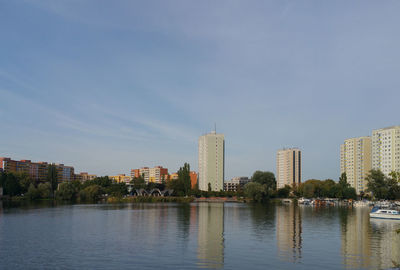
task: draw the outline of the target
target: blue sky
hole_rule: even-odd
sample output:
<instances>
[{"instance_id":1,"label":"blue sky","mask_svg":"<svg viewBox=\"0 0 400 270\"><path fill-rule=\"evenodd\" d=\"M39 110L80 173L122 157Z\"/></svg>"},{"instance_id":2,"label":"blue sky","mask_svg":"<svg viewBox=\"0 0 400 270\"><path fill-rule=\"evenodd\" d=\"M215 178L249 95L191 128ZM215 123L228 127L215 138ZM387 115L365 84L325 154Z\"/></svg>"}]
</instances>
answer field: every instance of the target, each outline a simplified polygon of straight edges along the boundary
<instances>
[{"instance_id":1,"label":"blue sky","mask_svg":"<svg viewBox=\"0 0 400 270\"><path fill-rule=\"evenodd\" d=\"M107 1L103 0L35 1L0 1L0 156L39 161L52 161L74 166L77 172L84 171L101 175L123 173L128 174L131 168L162 165L175 172L186 161L197 171L197 141L199 136L212 130L217 122L217 131L226 134L226 177L249 176L256 170L275 170L276 150L285 147L299 147L303 152L303 179L337 179L340 173L339 162L340 145L346 138L369 135L373 129L400 124L400 1L394 1Z\"/></svg>"}]
</instances>

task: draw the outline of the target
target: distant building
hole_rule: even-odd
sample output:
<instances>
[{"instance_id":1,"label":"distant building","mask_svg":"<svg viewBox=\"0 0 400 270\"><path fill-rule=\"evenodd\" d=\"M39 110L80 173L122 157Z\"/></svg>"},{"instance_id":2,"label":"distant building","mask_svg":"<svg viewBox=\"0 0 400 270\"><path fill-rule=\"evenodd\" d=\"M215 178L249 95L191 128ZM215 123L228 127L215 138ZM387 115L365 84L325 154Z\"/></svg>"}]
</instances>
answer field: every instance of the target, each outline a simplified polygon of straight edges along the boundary
<instances>
[{"instance_id":1,"label":"distant building","mask_svg":"<svg viewBox=\"0 0 400 270\"><path fill-rule=\"evenodd\" d=\"M198 174L196 172L192 171L190 172L191 188L193 189L195 188L198 182Z\"/></svg>"},{"instance_id":2,"label":"distant building","mask_svg":"<svg viewBox=\"0 0 400 270\"><path fill-rule=\"evenodd\" d=\"M378 169L382 171L385 175L389 175L390 172L395 171L400 172L400 126L393 126L391 127L383 128L381 129L373 130L372 135L372 169Z\"/></svg>"},{"instance_id":3,"label":"distant building","mask_svg":"<svg viewBox=\"0 0 400 270\"><path fill-rule=\"evenodd\" d=\"M93 180L98 177L96 176L98 175L93 174L89 174L86 172L81 172L80 174L76 175L76 178L81 181L85 182L86 181Z\"/></svg>"},{"instance_id":4,"label":"distant building","mask_svg":"<svg viewBox=\"0 0 400 270\"><path fill-rule=\"evenodd\" d=\"M177 180L178 178L178 173L171 173L173 174L169 175L169 180Z\"/></svg>"},{"instance_id":5,"label":"distant building","mask_svg":"<svg viewBox=\"0 0 400 270\"><path fill-rule=\"evenodd\" d=\"M118 174L120 175L113 176L109 176L109 178L113 181L117 183L130 183L131 179L132 180L130 176L126 176L125 174Z\"/></svg>"},{"instance_id":6,"label":"distant building","mask_svg":"<svg viewBox=\"0 0 400 270\"><path fill-rule=\"evenodd\" d=\"M225 143L223 134L218 134L215 132L203 135L199 139L199 151L198 149L199 159L199 189L204 191L208 191L210 185L212 191L218 191L223 190L224 173L225 161L224 154L225 156Z\"/></svg>"},{"instance_id":7,"label":"distant building","mask_svg":"<svg viewBox=\"0 0 400 270\"><path fill-rule=\"evenodd\" d=\"M143 177L145 181L145 183L153 182L154 183L161 183L168 180L168 169L161 166L157 166L153 168L145 167L143 167L139 169L132 169L131 172L131 177L134 178Z\"/></svg>"},{"instance_id":8,"label":"distant building","mask_svg":"<svg viewBox=\"0 0 400 270\"><path fill-rule=\"evenodd\" d=\"M277 172L276 170L277 178L277 188L282 188L286 185L292 186L296 184L301 184L301 151L297 148L290 148L288 149L282 149L277 152Z\"/></svg>"},{"instance_id":9,"label":"distant building","mask_svg":"<svg viewBox=\"0 0 400 270\"><path fill-rule=\"evenodd\" d=\"M236 192L241 189L243 189L244 185L250 182L251 180L247 177L234 177L229 181L225 181L224 184L224 191L231 191Z\"/></svg>"},{"instance_id":10,"label":"distant building","mask_svg":"<svg viewBox=\"0 0 400 270\"><path fill-rule=\"evenodd\" d=\"M340 165L341 173L346 173L347 178L347 182L355 189L357 194L359 194L367 189L367 185L365 178L371 169L371 137L358 137L356 138L352 138L345 140L340 149L341 156L340 161Z\"/></svg>"},{"instance_id":11,"label":"distant building","mask_svg":"<svg viewBox=\"0 0 400 270\"><path fill-rule=\"evenodd\" d=\"M150 169L149 172L149 181L155 183L159 183L166 182L168 178L168 169L161 166L157 166L155 167Z\"/></svg>"},{"instance_id":12,"label":"distant building","mask_svg":"<svg viewBox=\"0 0 400 270\"><path fill-rule=\"evenodd\" d=\"M10 158L0 157L0 169L7 173L10 172L20 172L25 173L31 177L34 180L38 182L46 182L48 174L48 165L52 164L56 166L58 183L67 182L71 181L75 179L74 167L70 166L66 166L63 164L48 163L46 162L32 162L29 160L23 160L17 161Z\"/></svg>"},{"instance_id":13,"label":"distant building","mask_svg":"<svg viewBox=\"0 0 400 270\"><path fill-rule=\"evenodd\" d=\"M132 179L135 178L139 178L141 176L140 173L140 169L132 169L131 171L131 175Z\"/></svg>"}]
</instances>

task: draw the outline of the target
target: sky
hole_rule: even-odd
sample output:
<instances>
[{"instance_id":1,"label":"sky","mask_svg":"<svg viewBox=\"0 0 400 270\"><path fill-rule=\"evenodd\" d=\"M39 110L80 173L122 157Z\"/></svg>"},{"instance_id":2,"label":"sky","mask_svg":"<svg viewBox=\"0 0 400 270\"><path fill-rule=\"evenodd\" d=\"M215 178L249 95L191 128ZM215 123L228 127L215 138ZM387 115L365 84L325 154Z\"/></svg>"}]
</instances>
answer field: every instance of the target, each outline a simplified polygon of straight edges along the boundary
<instances>
[{"instance_id":1,"label":"sky","mask_svg":"<svg viewBox=\"0 0 400 270\"><path fill-rule=\"evenodd\" d=\"M198 137L217 128L217 132L225 134L225 180L238 176L250 176L257 170L276 172L276 151L285 147L299 147L302 151L302 179L338 179L340 172L340 145L347 138L371 135L373 129L400 124L400 1L267 1L223 0L219 1L161 0L157 1L59 0L0 0L0 156L37 161L49 161L74 166L77 173L84 171L100 175L129 174L132 168L161 165L174 172L187 161L197 171Z\"/></svg>"}]
</instances>

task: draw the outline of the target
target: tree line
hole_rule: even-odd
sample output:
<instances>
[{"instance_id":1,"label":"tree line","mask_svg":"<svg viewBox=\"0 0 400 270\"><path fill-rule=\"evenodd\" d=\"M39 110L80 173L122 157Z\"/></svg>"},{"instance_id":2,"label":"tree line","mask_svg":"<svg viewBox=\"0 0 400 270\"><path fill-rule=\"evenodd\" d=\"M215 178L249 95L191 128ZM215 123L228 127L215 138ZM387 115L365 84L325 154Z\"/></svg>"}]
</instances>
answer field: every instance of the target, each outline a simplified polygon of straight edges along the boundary
<instances>
[{"instance_id":1,"label":"tree line","mask_svg":"<svg viewBox=\"0 0 400 270\"><path fill-rule=\"evenodd\" d=\"M370 198L392 200L400 199L400 172L393 172L386 176L381 170L371 170L366 178L367 187L366 191L357 196L355 188L351 187L347 180L346 173L342 173L338 182L331 179L322 180L311 179L297 185L291 186L286 186L282 188L276 189L276 180L274 174L271 172L256 171L251 178L251 182L245 185L244 190L245 196L255 201L260 202L266 201L272 198L303 197L308 198L314 198L323 197L345 199Z\"/></svg>"},{"instance_id":2,"label":"tree line","mask_svg":"<svg viewBox=\"0 0 400 270\"><path fill-rule=\"evenodd\" d=\"M259 202L263 202L273 198L303 197L310 198L324 197L344 199L356 199L357 197L355 189L347 182L346 174L342 174L338 182L328 179L323 181L314 179L307 180L306 182L293 186L285 185L284 187L277 189L277 184L275 176L272 172L268 172L256 171L251 178L251 182L245 185L244 189L246 197L250 198L254 201Z\"/></svg>"},{"instance_id":3,"label":"tree line","mask_svg":"<svg viewBox=\"0 0 400 270\"><path fill-rule=\"evenodd\" d=\"M200 191L197 185L192 188L190 176L190 165L186 163L178 171L178 178L160 183L145 183L144 177L133 178L131 182L134 189L145 189L149 191L155 188L162 190L167 189L173 190L173 196L217 197L244 196L258 202L263 202L273 198L302 197L311 198L324 197L344 199L354 199L358 197L355 190L347 181L347 177L345 173L340 176L338 183L331 179L322 180L311 179L294 186L287 186L277 189L277 184L274 173L267 171L255 171L250 182L236 192L218 191ZM128 194L126 183L115 183L106 176L83 182L76 180L70 182L58 183L56 165L49 165L48 170L47 181L40 183L36 182L24 173L10 173L0 172L0 185L3 189L4 195L13 196L22 195L30 200L43 199L55 199L73 201L95 201L105 194L116 197L120 197ZM391 200L400 199L400 172L392 172L388 177L379 170L371 170L366 178L367 184L367 192L359 194L361 198L371 196L376 199L386 199Z\"/></svg>"}]
</instances>

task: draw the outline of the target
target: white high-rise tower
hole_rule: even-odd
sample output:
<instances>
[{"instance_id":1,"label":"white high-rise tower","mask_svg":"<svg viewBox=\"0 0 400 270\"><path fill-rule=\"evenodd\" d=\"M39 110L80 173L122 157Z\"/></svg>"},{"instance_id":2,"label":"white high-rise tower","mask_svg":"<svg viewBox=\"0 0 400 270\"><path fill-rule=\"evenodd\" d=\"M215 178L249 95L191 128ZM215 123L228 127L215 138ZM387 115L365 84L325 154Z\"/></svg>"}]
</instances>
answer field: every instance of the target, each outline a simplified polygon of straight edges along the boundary
<instances>
[{"instance_id":1,"label":"white high-rise tower","mask_svg":"<svg viewBox=\"0 0 400 270\"><path fill-rule=\"evenodd\" d=\"M204 191L208 191L210 185L212 191L218 191L223 190L224 175L225 159L224 157L225 153L224 149L225 147L224 134L217 134L215 131L199 137L199 160L198 158L199 165L199 189Z\"/></svg>"},{"instance_id":2,"label":"white high-rise tower","mask_svg":"<svg viewBox=\"0 0 400 270\"><path fill-rule=\"evenodd\" d=\"M297 148L290 148L286 149L278 150L277 155L277 189L282 188L286 185L292 186L297 185L301 183L301 151Z\"/></svg>"},{"instance_id":3,"label":"white high-rise tower","mask_svg":"<svg viewBox=\"0 0 400 270\"><path fill-rule=\"evenodd\" d=\"M375 130L373 130L372 136L372 169L380 169L385 175L389 175L390 172L395 171L400 172L400 126L393 126L389 127Z\"/></svg>"},{"instance_id":4,"label":"white high-rise tower","mask_svg":"<svg viewBox=\"0 0 400 270\"><path fill-rule=\"evenodd\" d=\"M340 147L341 158L340 159L340 165L341 173L346 173L347 181L352 187L356 189L356 193L359 194L366 191L367 187L367 182L365 179L371 169L371 137L358 137L356 138L346 139Z\"/></svg>"}]
</instances>

